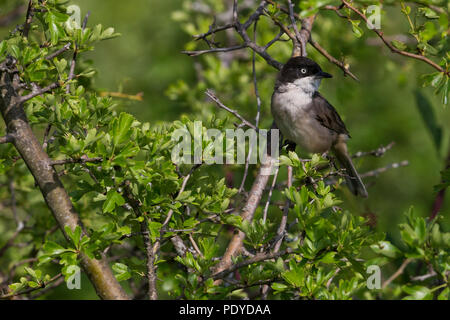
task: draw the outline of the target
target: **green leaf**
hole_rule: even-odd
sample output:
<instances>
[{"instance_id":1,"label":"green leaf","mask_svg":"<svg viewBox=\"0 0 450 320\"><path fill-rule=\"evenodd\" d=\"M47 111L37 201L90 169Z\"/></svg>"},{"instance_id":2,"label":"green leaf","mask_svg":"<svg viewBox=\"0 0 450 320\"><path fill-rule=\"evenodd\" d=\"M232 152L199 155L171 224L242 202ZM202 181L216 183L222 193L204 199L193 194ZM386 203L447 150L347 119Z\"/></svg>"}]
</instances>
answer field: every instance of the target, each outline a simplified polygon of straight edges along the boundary
<instances>
[{"instance_id":1,"label":"green leaf","mask_svg":"<svg viewBox=\"0 0 450 320\"><path fill-rule=\"evenodd\" d=\"M445 288L440 294L439 293L438 300L448 300L446 301L450 300L450 288L449 287Z\"/></svg>"},{"instance_id":2,"label":"green leaf","mask_svg":"<svg viewBox=\"0 0 450 320\"><path fill-rule=\"evenodd\" d=\"M376 244L370 246L373 251L378 254L381 254L390 258L396 258L400 256L401 252L398 248L388 241L381 241Z\"/></svg>"},{"instance_id":3,"label":"green leaf","mask_svg":"<svg viewBox=\"0 0 450 320\"><path fill-rule=\"evenodd\" d=\"M112 126L112 132L113 144L116 146L126 141L128 141L131 134L131 126L135 118L131 115L126 113L121 113L118 119L114 119Z\"/></svg>"},{"instance_id":4,"label":"green leaf","mask_svg":"<svg viewBox=\"0 0 450 320\"><path fill-rule=\"evenodd\" d=\"M127 265L126 265L122 263L114 263L112 267L114 274L116 278L119 282L122 281L129 280L127 279L131 278L131 273Z\"/></svg>"},{"instance_id":5,"label":"green leaf","mask_svg":"<svg viewBox=\"0 0 450 320\"><path fill-rule=\"evenodd\" d=\"M46 254L51 255L59 255L65 252L70 251L72 250L68 249L67 249L56 243L52 241L48 241L44 244L43 249L43 250Z\"/></svg>"},{"instance_id":6,"label":"green leaf","mask_svg":"<svg viewBox=\"0 0 450 320\"><path fill-rule=\"evenodd\" d=\"M113 32L115 31L114 28L109 27L109 28L106 29L101 33L100 38L101 40L105 40L114 38L120 36L120 35L121 34Z\"/></svg>"},{"instance_id":7,"label":"green leaf","mask_svg":"<svg viewBox=\"0 0 450 320\"><path fill-rule=\"evenodd\" d=\"M65 226L64 228L66 233L71 240L75 247L75 248L79 249L79 245L81 237L82 231L81 227L77 225L74 231L68 226Z\"/></svg>"},{"instance_id":8,"label":"green leaf","mask_svg":"<svg viewBox=\"0 0 450 320\"><path fill-rule=\"evenodd\" d=\"M31 268L27 267L24 268L25 270L33 279L38 280L39 280L39 278L36 272L36 271Z\"/></svg>"},{"instance_id":9,"label":"green leaf","mask_svg":"<svg viewBox=\"0 0 450 320\"><path fill-rule=\"evenodd\" d=\"M420 217L416 219L415 228L414 230L416 234L419 241L419 244L423 244L425 242L426 238L426 224L425 219L424 219Z\"/></svg>"},{"instance_id":10,"label":"green leaf","mask_svg":"<svg viewBox=\"0 0 450 320\"><path fill-rule=\"evenodd\" d=\"M103 205L103 210L106 214L107 213L113 212L116 207L117 206L121 206L125 204L125 200L124 199L118 192L113 189L112 189L110 190L109 190L106 196L106 199Z\"/></svg>"},{"instance_id":11,"label":"green leaf","mask_svg":"<svg viewBox=\"0 0 450 320\"><path fill-rule=\"evenodd\" d=\"M289 287L284 284L280 283L273 283L271 286L273 290L281 292L282 291L284 291Z\"/></svg>"},{"instance_id":12,"label":"green leaf","mask_svg":"<svg viewBox=\"0 0 450 320\"><path fill-rule=\"evenodd\" d=\"M155 242L156 238L160 236L160 232L162 225L161 223L154 221L149 221L148 224L148 228L150 232L150 237L151 235L152 242Z\"/></svg>"},{"instance_id":13,"label":"green leaf","mask_svg":"<svg viewBox=\"0 0 450 320\"><path fill-rule=\"evenodd\" d=\"M424 122L427 128L431 134L437 151L439 151L441 147L442 133L442 128L438 125L437 120L435 116L434 109L429 101L420 91L416 90L415 93L416 100L416 104Z\"/></svg>"},{"instance_id":14,"label":"green leaf","mask_svg":"<svg viewBox=\"0 0 450 320\"><path fill-rule=\"evenodd\" d=\"M402 288L405 293L410 294L403 299L405 300L430 300L434 297L433 296L431 292L427 287L421 286L404 286Z\"/></svg>"},{"instance_id":15,"label":"green leaf","mask_svg":"<svg viewBox=\"0 0 450 320\"><path fill-rule=\"evenodd\" d=\"M403 42L396 40L392 40L391 43L394 47L400 50L405 50L407 48L406 44L403 43Z\"/></svg>"},{"instance_id":16,"label":"green leaf","mask_svg":"<svg viewBox=\"0 0 450 320\"><path fill-rule=\"evenodd\" d=\"M55 58L53 61L56 67L59 74L62 74L65 70L67 66L67 60L63 59L59 60Z\"/></svg>"},{"instance_id":17,"label":"green leaf","mask_svg":"<svg viewBox=\"0 0 450 320\"><path fill-rule=\"evenodd\" d=\"M352 30L356 37L358 38L362 37L363 33L364 33L362 29L359 27L360 21L358 20L351 20L352 26Z\"/></svg>"},{"instance_id":18,"label":"green leaf","mask_svg":"<svg viewBox=\"0 0 450 320\"><path fill-rule=\"evenodd\" d=\"M334 258L336 254L336 252L328 252L322 256L319 260L321 262L329 264L334 263L336 262Z\"/></svg>"},{"instance_id":19,"label":"green leaf","mask_svg":"<svg viewBox=\"0 0 450 320\"><path fill-rule=\"evenodd\" d=\"M61 25L61 20L56 14L52 12L48 12L48 13L45 18L46 23L47 23L49 28L48 29L50 33L50 40L52 45L56 45L58 43L59 39L65 36L65 34L64 30Z\"/></svg>"},{"instance_id":20,"label":"green leaf","mask_svg":"<svg viewBox=\"0 0 450 320\"><path fill-rule=\"evenodd\" d=\"M304 273L300 272L296 270L291 270L283 273L282 276L289 284L297 288L299 288L303 286L304 284Z\"/></svg>"}]
</instances>

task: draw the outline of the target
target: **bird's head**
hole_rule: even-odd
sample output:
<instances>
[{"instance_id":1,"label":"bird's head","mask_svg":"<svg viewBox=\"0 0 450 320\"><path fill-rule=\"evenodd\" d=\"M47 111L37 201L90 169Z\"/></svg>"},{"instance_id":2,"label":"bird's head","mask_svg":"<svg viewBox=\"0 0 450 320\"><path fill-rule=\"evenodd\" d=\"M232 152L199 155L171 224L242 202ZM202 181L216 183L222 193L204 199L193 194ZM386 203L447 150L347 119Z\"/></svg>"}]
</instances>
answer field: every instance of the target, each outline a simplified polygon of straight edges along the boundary
<instances>
[{"instance_id":1,"label":"bird's head","mask_svg":"<svg viewBox=\"0 0 450 320\"><path fill-rule=\"evenodd\" d=\"M299 56L290 58L287 62L282 68L279 75L278 81L283 84L292 83L297 86L303 89L308 90L311 88L317 89L320 84L322 78L331 78L332 75L323 71L319 65L314 61L308 58Z\"/></svg>"}]
</instances>

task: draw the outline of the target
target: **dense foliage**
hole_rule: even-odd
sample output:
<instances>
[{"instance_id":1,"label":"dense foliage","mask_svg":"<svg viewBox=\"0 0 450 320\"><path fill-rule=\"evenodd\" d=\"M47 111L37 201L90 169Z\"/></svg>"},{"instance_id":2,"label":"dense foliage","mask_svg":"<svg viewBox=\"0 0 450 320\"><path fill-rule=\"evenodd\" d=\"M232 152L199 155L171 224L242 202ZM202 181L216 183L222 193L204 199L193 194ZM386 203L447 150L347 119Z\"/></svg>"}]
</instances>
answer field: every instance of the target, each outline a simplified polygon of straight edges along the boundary
<instances>
[{"instance_id":1,"label":"dense foliage","mask_svg":"<svg viewBox=\"0 0 450 320\"><path fill-rule=\"evenodd\" d=\"M41 141L83 224L73 229L58 225L47 206L26 163L11 143L0 144L0 292L3 298L50 296L63 278L68 282L80 267L80 254L108 261L116 278L133 298L152 297L152 283L156 285L159 298L212 299L265 297L280 299L449 299L450 233L440 226L443 211L433 219L426 218L429 213L405 206L405 219L391 236L377 229L372 215L345 204L354 201L328 158L282 150L278 184L274 183L273 196L269 197L270 182L251 222L238 215L245 203L258 167L251 164L246 182L241 185L244 165L178 165L173 162L172 151L177 142L172 137L175 130L184 129L194 135L196 121L201 120L202 150L210 150L215 142L206 135L206 129L214 128L223 133L237 124L233 115L215 107L205 96L205 89L213 88L224 103L264 128L269 128L272 121L268 106L276 70L251 50L206 54L192 60L197 69L197 80L189 83L180 79L166 90L169 98L181 105L186 114L171 122L142 121L123 109L123 102L95 87L95 63L84 56L102 41L119 36L114 29L90 24L88 17L78 17L68 7L72 2L53 0L42 1L32 0L33 16L31 21L11 30L0 44L0 62L13 59L22 84L23 108L30 124ZM449 72L448 5L445 1L415 1L411 4L383 0L383 17L392 11L403 14L414 42L394 39L390 44L399 50L416 54L435 62L443 71L417 61L415 73L425 87L433 87L443 109L448 103ZM302 19L317 13L319 22L313 26L313 38L325 47L336 47L330 53L343 56L346 70L358 60L352 56L355 44L369 32L360 17L348 8L337 9L345 18L338 17L333 10L324 10L325 6L339 6L341 1L301 1L296 10ZM191 36L208 32L215 13L231 11L227 1L209 0L204 3L209 10L198 11L191 1L185 1L182 8L171 16ZM267 11L249 31L261 46L267 43L279 32L275 19L289 26L289 16L278 5L268 4ZM417 88L417 101L438 153L443 159L447 152L448 139L446 130L433 114L430 100ZM214 271L236 229L245 233L244 250L233 261L233 266L218 274ZM191 51L236 45L240 38L231 29L205 41L190 41L184 49ZM285 61L291 54L292 47L288 37L284 35L267 50L277 61ZM371 275L367 268L375 265L383 269L383 284L378 288L368 288ZM246 21L258 6L252 1L238 1L243 7L239 14L241 22ZM441 182L435 188L436 194L448 187L450 178L449 169L442 171ZM369 4L380 5L379 1L353 1L352 5L362 10ZM293 186L282 183L288 167L293 169ZM285 231L280 234L278 227L285 211L288 218ZM265 107L257 111L255 84ZM327 59L311 50L311 57L323 64ZM217 16L217 25L225 24L230 15ZM385 113L382 126L392 125L390 115ZM360 142L369 136L372 128L364 128ZM7 136L8 129L2 123L0 136ZM364 162L364 169L378 169ZM384 64L389 65L389 58L383 57ZM396 270L400 271L395 277L388 279ZM281 238L281 248L274 250ZM438 174L442 168L432 167Z\"/></svg>"}]
</instances>

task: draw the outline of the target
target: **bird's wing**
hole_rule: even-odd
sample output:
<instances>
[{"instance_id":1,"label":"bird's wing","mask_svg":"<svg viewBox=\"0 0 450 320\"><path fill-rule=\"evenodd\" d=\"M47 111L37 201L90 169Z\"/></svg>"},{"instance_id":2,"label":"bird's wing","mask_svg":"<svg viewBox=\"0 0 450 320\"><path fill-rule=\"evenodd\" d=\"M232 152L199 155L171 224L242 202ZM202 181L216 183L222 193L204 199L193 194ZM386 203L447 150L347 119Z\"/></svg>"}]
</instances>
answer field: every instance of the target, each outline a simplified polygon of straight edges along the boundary
<instances>
[{"instance_id":1,"label":"bird's wing","mask_svg":"<svg viewBox=\"0 0 450 320\"><path fill-rule=\"evenodd\" d=\"M335 109L325 98L320 95L320 93L316 92L313 97L313 102L314 110L316 114L315 117L318 122L322 125L327 128L339 134L345 134L349 136L349 133L344 123L339 115Z\"/></svg>"}]
</instances>

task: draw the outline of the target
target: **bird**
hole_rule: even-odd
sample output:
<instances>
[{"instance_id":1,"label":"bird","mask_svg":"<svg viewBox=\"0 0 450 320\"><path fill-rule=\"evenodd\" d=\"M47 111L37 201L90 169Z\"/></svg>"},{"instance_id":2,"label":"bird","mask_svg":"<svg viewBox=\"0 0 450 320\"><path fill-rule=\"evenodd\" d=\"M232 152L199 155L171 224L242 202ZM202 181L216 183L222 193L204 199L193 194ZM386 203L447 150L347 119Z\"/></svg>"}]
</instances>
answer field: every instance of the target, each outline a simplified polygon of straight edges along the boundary
<instances>
[{"instance_id":1,"label":"bird","mask_svg":"<svg viewBox=\"0 0 450 320\"><path fill-rule=\"evenodd\" d=\"M301 56L296 56L289 59L282 67L277 77L271 101L271 112L275 123L283 136L288 142L292 142L309 153L318 153L322 154L330 151L334 154L340 166L346 170L345 177L346 183L349 189L353 194L366 198L368 194L366 188L353 164L347 148L347 142L350 137L349 133L344 123L336 110L318 91L323 78L332 78L331 74L324 72L314 60Z\"/></svg>"}]
</instances>

